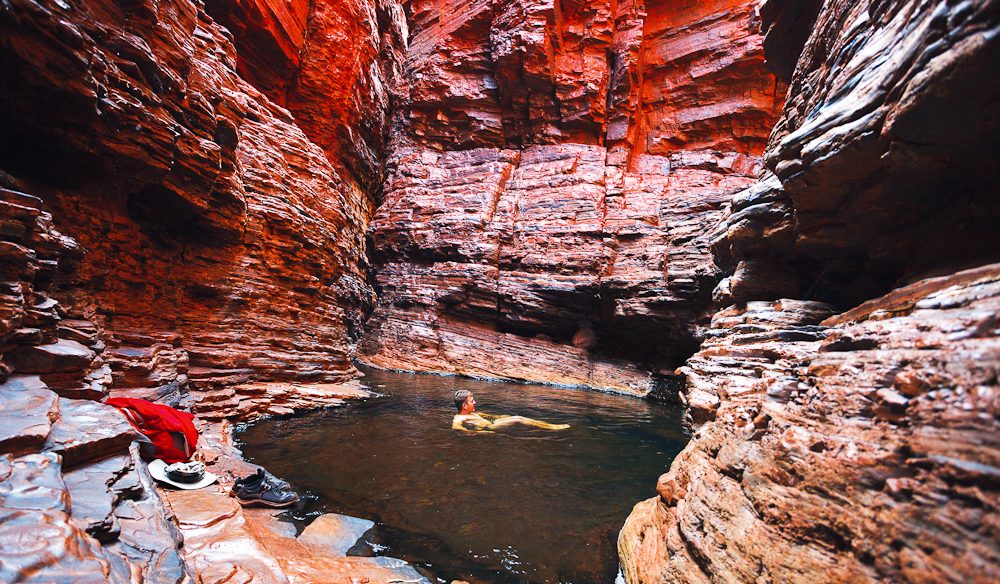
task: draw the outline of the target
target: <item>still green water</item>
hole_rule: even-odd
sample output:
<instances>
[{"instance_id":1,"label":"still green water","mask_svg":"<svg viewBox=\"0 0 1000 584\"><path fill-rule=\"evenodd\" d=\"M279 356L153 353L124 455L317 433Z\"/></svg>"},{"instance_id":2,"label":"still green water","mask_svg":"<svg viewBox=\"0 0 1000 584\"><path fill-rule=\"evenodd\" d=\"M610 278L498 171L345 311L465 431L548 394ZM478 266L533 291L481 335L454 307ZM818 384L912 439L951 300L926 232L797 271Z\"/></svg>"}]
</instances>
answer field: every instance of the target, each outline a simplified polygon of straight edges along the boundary
<instances>
[{"instance_id":1,"label":"still green water","mask_svg":"<svg viewBox=\"0 0 1000 584\"><path fill-rule=\"evenodd\" d=\"M333 512L371 519L379 525L371 547L380 554L406 559L444 580L460 579L471 582L604 584L615 581L617 570L616 535L635 502L655 496L655 482L690 438L681 426L681 408L586 390L368 370L364 382L381 397L293 418L263 420L237 435L246 457L290 482L304 497L288 516L301 526L320 513ZM572 426L569 430L553 431L515 427L496 433L465 434L451 429L455 390L473 390L480 412L521 415Z\"/></svg>"}]
</instances>

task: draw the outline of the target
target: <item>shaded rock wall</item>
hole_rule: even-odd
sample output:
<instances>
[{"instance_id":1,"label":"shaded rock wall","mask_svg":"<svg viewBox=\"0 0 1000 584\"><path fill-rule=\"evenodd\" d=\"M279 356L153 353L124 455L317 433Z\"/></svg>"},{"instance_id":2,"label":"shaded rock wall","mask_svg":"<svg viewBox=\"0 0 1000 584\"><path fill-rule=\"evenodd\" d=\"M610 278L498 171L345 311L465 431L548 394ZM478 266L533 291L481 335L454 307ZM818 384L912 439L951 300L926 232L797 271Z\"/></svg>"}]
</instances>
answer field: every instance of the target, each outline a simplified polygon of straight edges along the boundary
<instances>
[{"instance_id":1,"label":"shaded rock wall","mask_svg":"<svg viewBox=\"0 0 1000 584\"><path fill-rule=\"evenodd\" d=\"M720 308L700 349L680 370L688 380L683 396L696 430L690 444L656 485L659 496L636 505L619 536L619 550L628 583L678 581L994 581L1000 574L1000 536L992 519L1000 502L997 474L1000 349L996 321L1000 274L996 259L997 176L995 138L998 9L995 2L829 2L818 4L769 1L762 8L766 52L778 75L790 75L789 97L765 155L766 174L757 183L733 197L722 235L712 243L717 262L727 274L714 293ZM800 25L812 21L811 35L802 35Z\"/></svg>"},{"instance_id":2,"label":"shaded rock wall","mask_svg":"<svg viewBox=\"0 0 1000 584\"><path fill-rule=\"evenodd\" d=\"M276 522L269 511L245 512L226 493L234 478L255 472L230 442L228 420L249 420L264 414L283 415L302 409L333 406L371 394L349 384L252 383L212 392L193 405L200 437L196 456L226 483L195 491L175 491L188 495L180 499L156 490L138 451L137 435L118 409L99 403L109 393L154 398L177 406L182 395L176 383L137 390L116 379L131 352L106 348L94 324L59 303L52 295L55 283L76 266L82 247L53 228L52 219L39 198L0 188L0 205L4 220L0 241L2 273L18 278L6 284L0 300L0 522L0 578L5 582L176 583L229 580L235 574L252 582L288 582L288 574L309 581L370 577L385 581L400 574L412 579L414 572L398 561L381 558L342 559L319 547L302 545L286 533L275 538ZM262 544L267 541L277 550L296 549L280 562ZM135 362L125 373L137 374Z\"/></svg>"},{"instance_id":3,"label":"shaded rock wall","mask_svg":"<svg viewBox=\"0 0 1000 584\"><path fill-rule=\"evenodd\" d=\"M657 486L660 496L637 504L619 536L619 549L627 582L707 582L716 580L805 582L882 581L994 581L1000 574L1000 535L993 520L1000 504L997 480L1000 345L995 322L1000 305L1000 266L995 265L916 283L821 322L830 306L808 301L758 301L719 312L713 320L714 333L683 369L690 381L687 396L698 430Z\"/></svg>"},{"instance_id":4,"label":"shaded rock wall","mask_svg":"<svg viewBox=\"0 0 1000 584\"><path fill-rule=\"evenodd\" d=\"M752 182L784 89L765 68L752 2L444 2L424 0L405 3L411 35L405 70L405 102L396 110L384 201L372 223L372 248L381 300L360 350L363 359L379 366L591 385L644 394L655 382L650 370L678 364L697 347L697 329L717 278L709 251L710 229L722 219L724 202ZM541 356L525 364L523 346L530 346Z\"/></svg>"},{"instance_id":5,"label":"shaded rock wall","mask_svg":"<svg viewBox=\"0 0 1000 584\"><path fill-rule=\"evenodd\" d=\"M54 229L52 215L45 210L43 202L36 197L0 187L0 208L3 212L0 262L5 276L0 303L0 382L15 372L45 376L40 380L56 386L70 397L100 398L105 396L111 381L111 370L95 359L105 346L97 339L93 323L66 312L54 295L55 284L61 272L71 269L74 262L79 260L80 248L77 242Z\"/></svg>"},{"instance_id":6,"label":"shaded rock wall","mask_svg":"<svg viewBox=\"0 0 1000 584\"><path fill-rule=\"evenodd\" d=\"M227 426L206 421L289 414L302 409L334 405L359 390L317 381L342 381L354 376L349 344L373 295L367 280L363 235L372 208L371 194L296 125L292 115L237 75L237 58L228 34L193 2L78 3L25 1L6 4L0 11L0 126L5 136L0 148L0 579L6 582L189 582L238 576L260 582L285 581L284 568L264 573L226 561L186 564L202 550L248 543L228 541L234 520L193 538L178 531L172 511L160 498L138 454L133 429L116 409L100 403L109 393L158 400L195 411L202 436L198 456L227 482L252 470L215 446ZM322 554L304 553L295 558L316 563ZM359 575L366 567L339 568ZM228 500L220 487L213 500ZM224 505L219 515L235 515Z\"/></svg>"},{"instance_id":7,"label":"shaded rock wall","mask_svg":"<svg viewBox=\"0 0 1000 584\"><path fill-rule=\"evenodd\" d=\"M996 160L998 115L994 104L1000 93L1000 83L992 73L998 58L996 34L1000 19L993 1L956 5L939 2L833 3L818 13L791 80L785 108L771 138L764 163L778 181L742 199L730 226L734 234L724 245L720 260L736 269L780 274L785 290L771 290L770 298L789 293L826 300L843 309L885 292L898 283L998 260L1000 247L995 226L1000 212L994 196L1000 186L1000 169ZM771 1L764 12L772 53L787 52L804 40L800 32L812 4ZM739 281L730 290L736 296L766 297L758 293L741 293ZM779 73L788 72L785 56L776 56Z\"/></svg>"},{"instance_id":8,"label":"shaded rock wall","mask_svg":"<svg viewBox=\"0 0 1000 584\"><path fill-rule=\"evenodd\" d=\"M6 279L0 301L0 527L0 579L6 582L188 582L191 578L179 551L182 540L137 454L132 427L115 408L94 401L106 397L113 378L94 323L70 312L53 297L55 281L80 258L80 245L54 228L52 218L39 198L0 188L2 222L0 267Z\"/></svg>"},{"instance_id":9,"label":"shaded rock wall","mask_svg":"<svg viewBox=\"0 0 1000 584\"><path fill-rule=\"evenodd\" d=\"M0 124L6 137L0 151L5 186L43 198L58 227L79 242L79 267L59 280L55 294L68 310L91 319L101 328L117 387L164 387L195 379L201 389L251 379L343 380L353 375L348 343L374 298L366 274L364 233L371 210L371 198L351 175L331 166L327 154L304 134L288 111L267 98L237 74L237 57L229 34L194 3L89 3L81 6L29 1L12 3L0 16L3 85L0 89Z\"/></svg>"}]
</instances>

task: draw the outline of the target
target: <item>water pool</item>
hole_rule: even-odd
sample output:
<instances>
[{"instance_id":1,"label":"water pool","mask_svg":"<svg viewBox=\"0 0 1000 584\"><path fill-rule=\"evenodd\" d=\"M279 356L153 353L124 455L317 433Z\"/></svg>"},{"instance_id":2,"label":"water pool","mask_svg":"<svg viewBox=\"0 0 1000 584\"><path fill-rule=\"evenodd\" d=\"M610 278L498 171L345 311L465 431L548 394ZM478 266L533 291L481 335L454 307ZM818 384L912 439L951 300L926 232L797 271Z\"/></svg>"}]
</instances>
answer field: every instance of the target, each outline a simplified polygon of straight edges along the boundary
<instances>
[{"instance_id":1,"label":"water pool","mask_svg":"<svg viewBox=\"0 0 1000 584\"><path fill-rule=\"evenodd\" d=\"M382 396L344 407L291 418L263 420L237 434L245 456L292 483L305 497L287 516L302 526L320 512L335 512L371 519L379 525L373 547L381 555L400 557L424 567L437 578L474 582L603 584L614 581L618 569L615 537L635 502L655 495L655 481L690 438L681 427L681 408L626 397L583 390L368 370L363 382ZM514 427L497 433L465 434L451 429L454 392L460 388L474 391L480 412L521 415L571 425L570 430L550 431Z\"/></svg>"}]
</instances>

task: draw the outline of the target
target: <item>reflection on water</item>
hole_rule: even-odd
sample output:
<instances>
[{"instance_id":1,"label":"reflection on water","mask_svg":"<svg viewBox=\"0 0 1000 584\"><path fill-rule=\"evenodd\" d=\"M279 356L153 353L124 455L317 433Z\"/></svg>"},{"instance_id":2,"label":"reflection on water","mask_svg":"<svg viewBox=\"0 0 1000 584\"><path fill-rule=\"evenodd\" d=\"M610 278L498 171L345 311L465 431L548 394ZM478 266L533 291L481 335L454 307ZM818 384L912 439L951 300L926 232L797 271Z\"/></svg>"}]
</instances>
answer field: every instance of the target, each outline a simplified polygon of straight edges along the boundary
<instances>
[{"instance_id":1,"label":"reflection on water","mask_svg":"<svg viewBox=\"0 0 1000 584\"><path fill-rule=\"evenodd\" d=\"M365 384L384 395L358 404L294 418L265 420L239 435L245 455L310 494L292 514L302 519L320 512L336 512L372 519L380 524L379 552L425 565L438 577L476 582L571 582L577 584L613 582L617 571L616 536L633 504L655 494L655 481L689 439L680 426L681 409L636 399L581 390L368 370ZM517 414L572 426L569 430L555 432L516 426L497 433L466 434L450 429L454 391L465 388L475 393L479 412Z\"/></svg>"}]
</instances>

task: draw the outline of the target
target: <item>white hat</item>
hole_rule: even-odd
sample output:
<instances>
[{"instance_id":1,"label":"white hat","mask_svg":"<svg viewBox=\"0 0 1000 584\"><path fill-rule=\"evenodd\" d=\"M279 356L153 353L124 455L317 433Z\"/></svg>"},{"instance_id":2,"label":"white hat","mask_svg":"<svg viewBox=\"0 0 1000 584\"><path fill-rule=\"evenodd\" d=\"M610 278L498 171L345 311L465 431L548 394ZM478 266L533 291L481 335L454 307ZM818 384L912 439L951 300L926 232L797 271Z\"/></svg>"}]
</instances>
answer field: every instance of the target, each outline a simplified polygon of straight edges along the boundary
<instances>
[{"instance_id":1,"label":"white hat","mask_svg":"<svg viewBox=\"0 0 1000 584\"><path fill-rule=\"evenodd\" d=\"M200 489L209 485L217 481L218 477L214 474L206 471L200 479L195 482L182 482L171 479L167 475L167 463L159 458L149 463L148 468L150 475L156 480L184 490Z\"/></svg>"}]
</instances>

